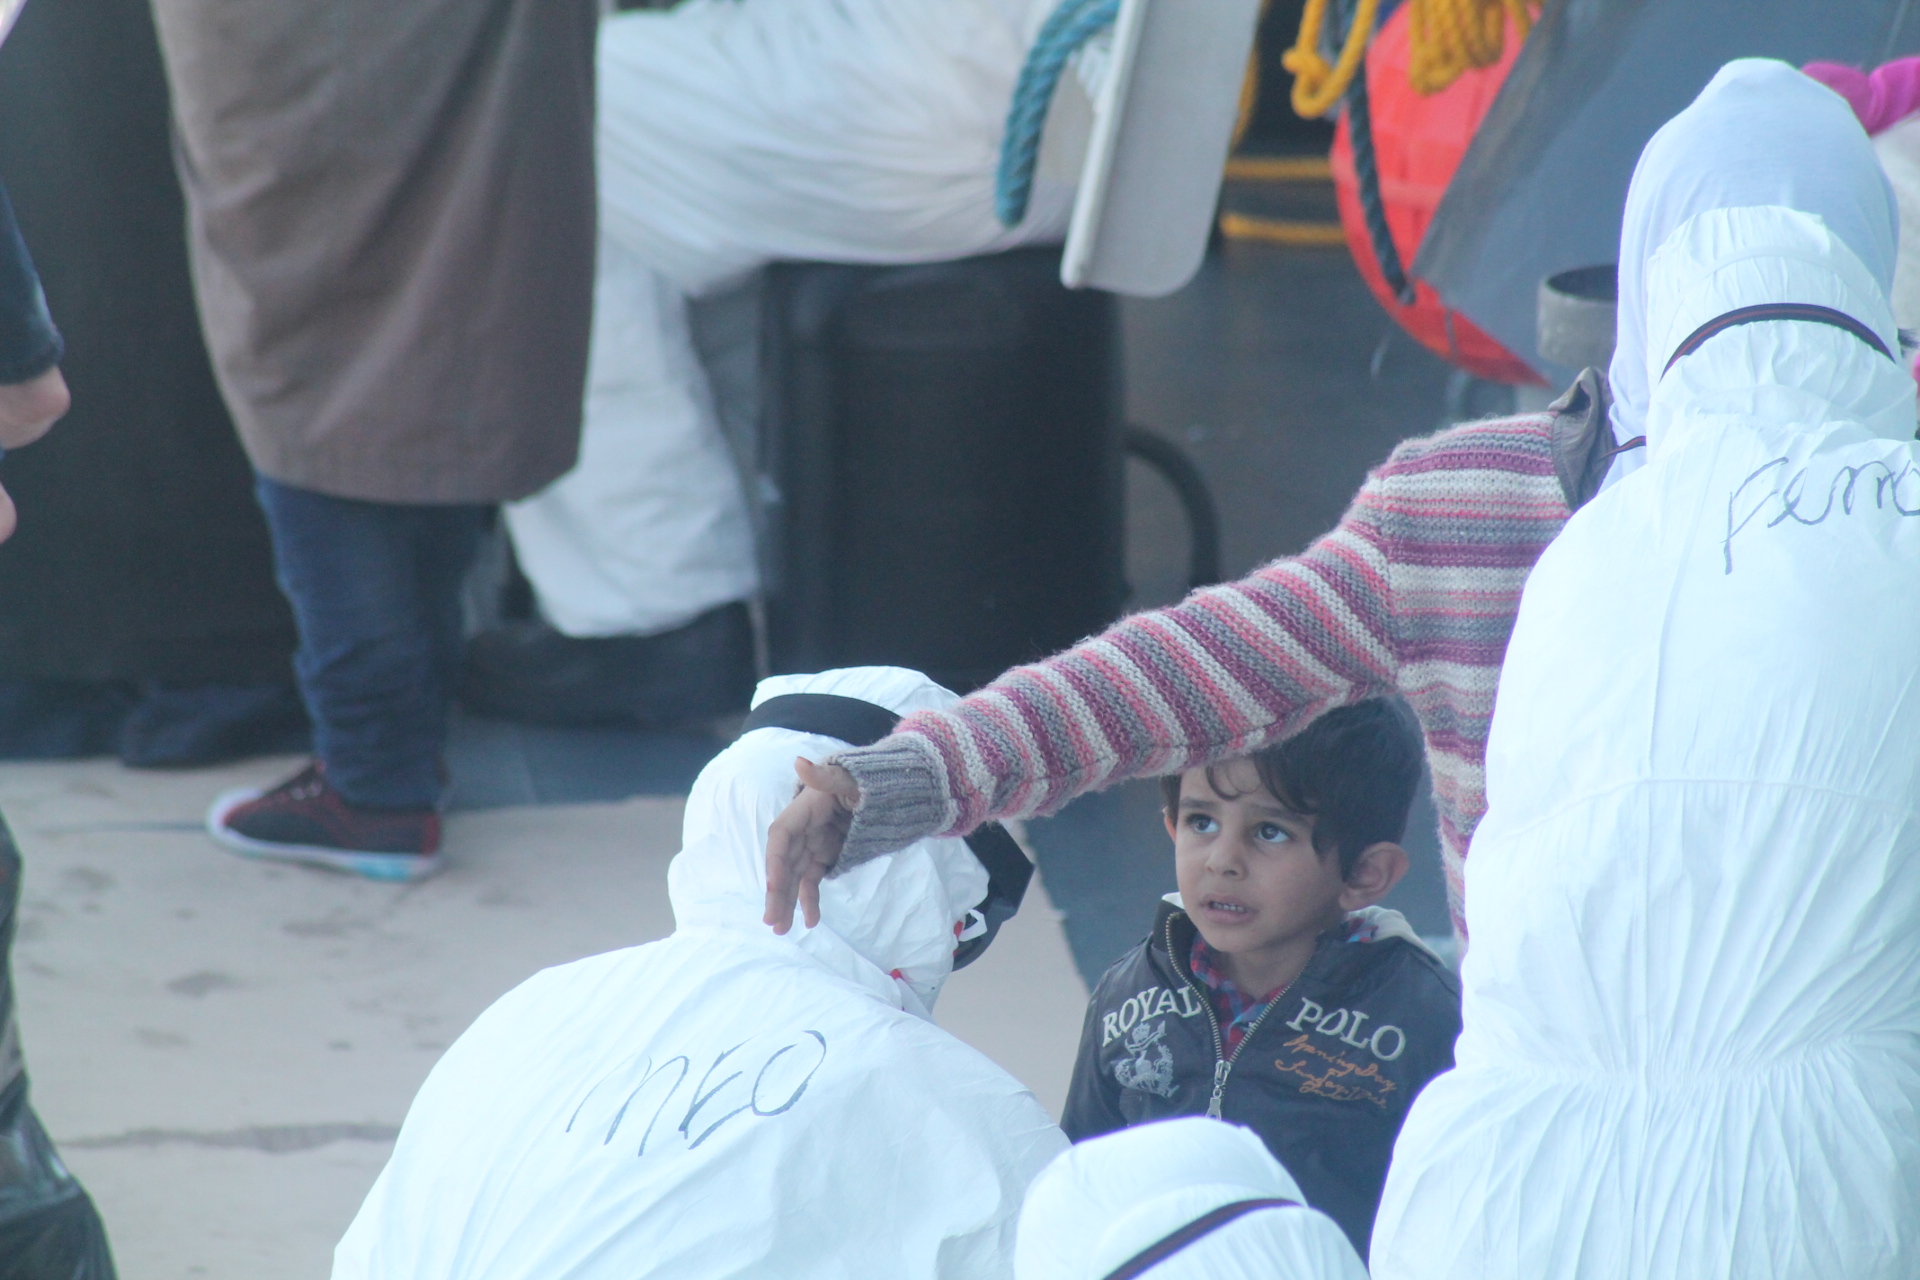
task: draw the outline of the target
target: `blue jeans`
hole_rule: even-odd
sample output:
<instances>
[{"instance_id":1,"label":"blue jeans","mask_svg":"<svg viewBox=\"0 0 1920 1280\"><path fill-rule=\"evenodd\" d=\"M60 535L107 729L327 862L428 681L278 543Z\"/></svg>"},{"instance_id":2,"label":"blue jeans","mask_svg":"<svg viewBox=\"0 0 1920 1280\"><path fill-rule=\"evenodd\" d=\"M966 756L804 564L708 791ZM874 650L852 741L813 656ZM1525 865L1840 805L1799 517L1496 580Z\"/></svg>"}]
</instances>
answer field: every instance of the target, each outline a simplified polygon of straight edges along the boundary
<instances>
[{"instance_id":1,"label":"blue jeans","mask_svg":"<svg viewBox=\"0 0 1920 1280\"><path fill-rule=\"evenodd\" d=\"M278 583L292 606L299 634L294 670L314 729L315 751L331 783L350 804L363 808L416 809L435 806L442 792L442 760L451 696L463 655L461 587L489 511L480 505L405 505L336 498L258 477L256 488L272 537Z\"/></svg>"}]
</instances>

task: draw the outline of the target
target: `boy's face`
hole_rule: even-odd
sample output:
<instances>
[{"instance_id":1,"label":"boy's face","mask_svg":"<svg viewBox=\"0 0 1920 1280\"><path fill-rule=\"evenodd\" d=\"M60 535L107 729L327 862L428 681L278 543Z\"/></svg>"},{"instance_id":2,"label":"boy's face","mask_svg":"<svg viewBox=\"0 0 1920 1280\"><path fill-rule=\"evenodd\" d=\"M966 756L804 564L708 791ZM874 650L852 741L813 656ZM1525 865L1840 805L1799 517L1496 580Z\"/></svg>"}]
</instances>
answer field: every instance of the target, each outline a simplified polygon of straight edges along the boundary
<instances>
[{"instance_id":1,"label":"boy's face","mask_svg":"<svg viewBox=\"0 0 1920 1280\"><path fill-rule=\"evenodd\" d=\"M1289 966L1286 958L1310 951L1317 934L1338 923L1346 911L1342 899L1348 890L1336 851L1319 854L1312 844L1313 819L1290 812L1263 785L1254 763L1243 758L1214 766L1214 774L1235 799L1222 798L1209 782L1206 769L1190 769L1182 777L1178 810L1167 819L1174 840L1178 886L1187 912L1210 948L1241 963L1227 967L1235 981Z\"/></svg>"}]
</instances>

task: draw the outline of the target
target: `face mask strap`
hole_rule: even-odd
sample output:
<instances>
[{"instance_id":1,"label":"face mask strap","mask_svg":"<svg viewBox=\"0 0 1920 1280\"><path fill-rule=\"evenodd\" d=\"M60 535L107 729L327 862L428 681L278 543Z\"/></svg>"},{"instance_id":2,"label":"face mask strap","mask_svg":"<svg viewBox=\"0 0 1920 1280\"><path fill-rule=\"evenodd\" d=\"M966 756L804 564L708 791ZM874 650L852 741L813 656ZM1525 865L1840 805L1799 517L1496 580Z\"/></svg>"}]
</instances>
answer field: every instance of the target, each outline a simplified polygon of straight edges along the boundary
<instances>
[{"instance_id":1,"label":"face mask strap","mask_svg":"<svg viewBox=\"0 0 1920 1280\"><path fill-rule=\"evenodd\" d=\"M1881 338L1862 322L1836 309L1814 304L1786 303L1766 303L1739 308L1722 314L1701 325L1679 344L1662 370L1661 378L1682 358L1693 353L1710 338L1729 329L1749 324L1785 320L1817 323L1842 330L1852 335L1889 360L1894 359Z\"/></svg>"},{"instance_id":2,"label":"face mask strap","mask_svg":"<svg viewBox=\"0 0 1920 1280\"><path fill-rule=\"evenodd\" d=\"M985 921L986 929L983 935L961 942L955 953L953 967L957 970L973 962L992 942L1002 924L1017 914L1035 869L1008 832L999 823L987 823L965 838L966 844L989 873L988 895L975 909Z\"/></svg>"},{"instance_id":3,"label":"face mask strap","mask_svg":"<svg viewBox=\"0 0 1920 1280\"><path fill-rule=\"evenodd\" d=\"M1146 1248L1106 1275L1103 1280L1134 1280L1190 1245L1232 1222L1257 1210L1302 1207L1297 1201L1281 1198L1259 1198L1234 1202L1220 1207L1184 1225Z\"/></svg>"}]
</instances>

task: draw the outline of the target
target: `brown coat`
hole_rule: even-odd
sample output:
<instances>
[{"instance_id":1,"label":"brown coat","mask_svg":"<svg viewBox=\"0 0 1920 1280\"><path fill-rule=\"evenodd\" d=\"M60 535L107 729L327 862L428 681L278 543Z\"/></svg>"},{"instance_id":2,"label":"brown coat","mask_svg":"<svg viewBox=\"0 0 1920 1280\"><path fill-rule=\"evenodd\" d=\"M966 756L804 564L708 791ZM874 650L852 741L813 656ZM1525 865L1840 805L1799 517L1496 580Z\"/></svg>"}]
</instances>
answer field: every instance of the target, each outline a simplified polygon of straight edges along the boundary
<instances>
[{"instance_id":1,"label":"brown coat","mask_svg":"<svg viewBox=\"0 0 1920 1280\"><path fill-rule=\"evenodd\" d=\"M587 350L595 240L592 150L594 0L153 0L171 88L197 295L216 372L253 465L276 481L337 496L398 503L490 502L524 497L570 468L576 456Z\"/></svg>"}]
</instances>

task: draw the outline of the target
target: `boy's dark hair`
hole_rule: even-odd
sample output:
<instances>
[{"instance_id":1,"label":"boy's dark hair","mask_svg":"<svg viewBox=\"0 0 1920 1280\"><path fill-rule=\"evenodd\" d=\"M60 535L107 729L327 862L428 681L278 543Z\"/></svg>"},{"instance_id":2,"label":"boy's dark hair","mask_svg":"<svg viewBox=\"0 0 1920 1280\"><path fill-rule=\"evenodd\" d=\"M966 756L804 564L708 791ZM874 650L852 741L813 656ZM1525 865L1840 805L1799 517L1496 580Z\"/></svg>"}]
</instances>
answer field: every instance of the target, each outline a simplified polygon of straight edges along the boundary
<instances>
[{"instance_id":1,"label":"boy's dark hair","mask_svg":"<svg viewBox=\"0 0 1920 1280\"><path fill-rule=\"evenodd\" d=\"M1337 849L1343 878L1349 876L1361 852L1376 843L1402 840L1423 765L1421 735L1412 717L1397 700L1377 698L1328 711L1296 735L1250 754L1263 784L1289 811L1314 819L1313 842L1318 854ZM1165 811L1177 821L1182 774L1161 777ZM1225 791L1218 769L1224 760L1206 768L1208 785L1223 799L1236 799L1241 794Z\"/></svg>"}]
</instances>

